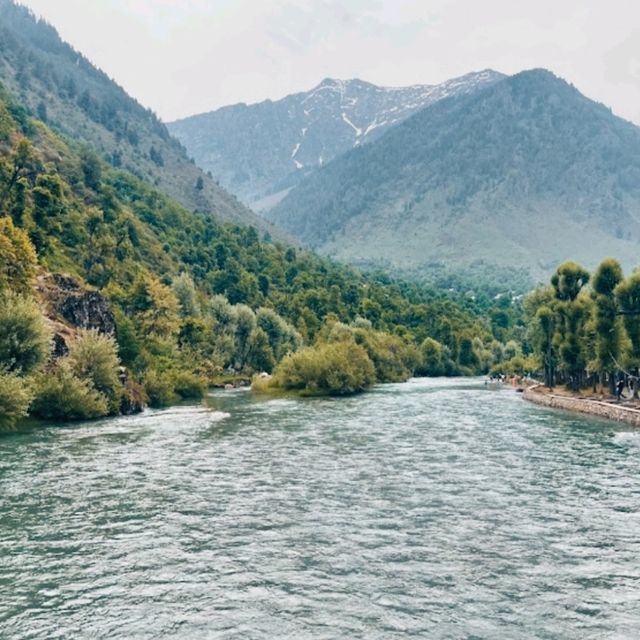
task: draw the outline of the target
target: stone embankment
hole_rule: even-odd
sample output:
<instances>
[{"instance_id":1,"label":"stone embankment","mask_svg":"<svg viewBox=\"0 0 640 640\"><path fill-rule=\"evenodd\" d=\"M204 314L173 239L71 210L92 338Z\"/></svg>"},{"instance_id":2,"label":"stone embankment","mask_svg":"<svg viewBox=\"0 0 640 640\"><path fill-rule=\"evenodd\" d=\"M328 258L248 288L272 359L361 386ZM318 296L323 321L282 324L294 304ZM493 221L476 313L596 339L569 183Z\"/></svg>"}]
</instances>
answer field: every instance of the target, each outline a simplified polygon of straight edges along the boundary
<instances>
[{"instance_id":1,"label":"stone embankment","mask_svg":"<svg viewBox=\"0 0 640 640\"><path fill-rule=\"evenodd\" d=\"M640 410L615 403L579 397L555 394L551 393L540 385L535 385L525 389L522 396L527 400L543 406L577 412L629 424L640 428Z\"/></svg>"}]
</instances>

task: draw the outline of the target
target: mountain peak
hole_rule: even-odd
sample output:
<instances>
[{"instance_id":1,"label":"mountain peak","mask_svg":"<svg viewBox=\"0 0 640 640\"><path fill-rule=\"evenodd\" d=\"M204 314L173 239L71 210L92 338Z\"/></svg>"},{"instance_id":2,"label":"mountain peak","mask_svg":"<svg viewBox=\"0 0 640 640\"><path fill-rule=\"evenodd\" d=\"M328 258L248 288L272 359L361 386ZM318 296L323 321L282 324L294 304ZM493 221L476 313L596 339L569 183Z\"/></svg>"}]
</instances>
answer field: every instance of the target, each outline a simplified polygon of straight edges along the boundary
<instances>
[{"instance_id":1,"label":"mountain peak","mask_svg":"<svg viewBox=\"0 0 640 640\"><path fill-rule=\"evenodd\" d=\"M536 275L570 256L592 267L605 255L616 255L628 266L635 262L640 241L640 128L612 115L610 110L584 96L564 80L546 69L531 69L484 86L475 92L461 93L430 104L355 153L346 153L303 180L266 216L308 244L336 258L361 264L385 263L416 270L428 263L466 264L476 260L530 268ZM444 94L454 81L440 87Z\"/></svg>"},{"instance_id":2,"label":"mountain peak","mask_svg":"<svg viewBox=\"0 0 640 640\"><path fill-rule=\"evenodd\" d=\"M475 91L501 78L500 74L487 70L455 78L439 85L414 85L406 87L381 87L356 78L346 80L327 77L309 91L293 94L279 100L244 106L233 106L181 120L168 125L171 132L178 137L200 166L210 171L222 184L254 206L261 208L274 205L273 194L283 193L311 171L315 170L346 151L374 140L390 128L400 123L421 109L446 97Z\"/></svg>"}]
</instances>

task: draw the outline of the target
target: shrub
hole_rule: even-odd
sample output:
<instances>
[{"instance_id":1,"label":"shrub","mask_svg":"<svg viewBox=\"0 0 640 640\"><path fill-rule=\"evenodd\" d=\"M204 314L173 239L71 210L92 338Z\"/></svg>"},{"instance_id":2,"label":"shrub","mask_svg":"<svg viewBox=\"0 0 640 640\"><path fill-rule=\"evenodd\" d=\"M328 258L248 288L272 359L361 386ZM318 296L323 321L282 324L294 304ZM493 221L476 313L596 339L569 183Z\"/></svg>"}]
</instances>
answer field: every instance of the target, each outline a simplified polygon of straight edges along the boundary
<instances>
[{"instance_id":1,"label":"shrub","mask_svg":"<svg viewBox=\"0 0 640 640\"><path fill-rule=\"evenodd\" d=\"M423 342L420 347L421 361L418 371L419 375L430 376L439 376L446 375L446 365L443 345L439 342L432 338L428 337Z\"/></svg>"},{"instance_id":2,"label":"shrub","mask_svg":"<svg viewBox=\"0 0 640 640\"><path fill-rule=\"evenodd\" d=\"M10 217L0 217L0 290L7 288L17 292L26 292L30 290L35 273L37 263L36 252L27 234L21 229L15 226Z\"/></svg>"},{"instance_id":3,"label":"shrub","mask_svg":"<svg viewBox=\"0 0 640 640\"><path fill-rule=\"evenodd\" d=\"M155 408L169 405L176 401L177 397L174 390L174 385L171 374L167 372L161 372L153 369L148 371L144 383L144 389L150 406Z\"/></svg>"},{"instance_id":4,"label":"shrub","mask_svg":"<svg viewBox=\"0 0 640 640\"><path fill-rule=\"evenodd\" d=\"M32 393L24 379L21 378L14 374L0 374L0 430L12 429L18 420L26 416L33 397Z\"/></svg>"},{"instance_id":5,"label":"shrub","mask_svg":"<svg viewBox=\"0 0 640 640\"><path fill-rule=\"evenodd\" d=\"M274 389L274 385L275 383L273 377L270 375L264 375L264 373L259 374L255 374L252 379L251 388L252 391L258 393L268 393Z\"/></svg>"},{"instance_id":6,"label":"shrub","mask_svg":"<svg viewBox=\"0 0 640 640\"><path fill-rule=\"evenodd\" d=\"M205 396L207 386L206 381L201 377L196 374L186 371L179 371L173 375L173 387L178 396L183 399L199 399Z\"/></svg>"},{"instance_id":7,"label":"shrub","mask_svg":"<svg viewBox=\"0 0 640 640\"><path fill-rule=\"evenodd\" d=\"M397 336L377 331L370 331L362 329L355 329L355 343L362 345L375 367L376 377L379 382L402 382L408 380L416 366L416 358L414 352L407 343Z\"/></svg>"},{"instance_id":8,"label":"shrub","mask_svg":"<svg viewBox=\"0 0 640 640\"><path fill-rule=\"evenodd\" d=\"M101 393L95 389L90 381L77 378L68 367L63 365L52 372L41 374L36 378L35 398L32 405L31 414L45 419L68 420L89 419L107 415L109 411L107 398Z\"/></svg>"},{"instance_id":9,"label":"shrub","mask_svg":"<svg viewBox=\"0 0 640 640\"><path fill-rule=\"evenodd\" d=\"M50 352L51 346L51 339L50 334L46 327L42 314L34 301L18 294L7 291L0 294L0 368L20 374L28 374L34 371L43 364Z\"/></svg>"},{"instance_id":10,"label":"shrub","mask_svg":"<svg viewBox=\"0 0 640 640\"><path fill-rule=\"evenodd\" d=\"M250 337L250 344L249 353L247 359L247 364L255 370L270 373L273 369L275 365L275 361L272 350L269 343L268 337L262 328L256 328L252 333Z\"/></svg>"},{"instance_id":11,"label":"shrub","mask_svg":"<svg viewBox=\"0 0 640 640\"><path fill-rule=\"evenodd\" d=\"M340 395L361 392L375 382L375 369L365 350L360 346L352 342L322 344L306 348L285 357L276 368L274 375L274 385L281 388L301 391L304 395Z\"/></svg>"},{"instance_id":12,"label":"shrub","mask_svg":"<svg viewBox=\"0 0 640 640\"><path fill-rule=\"evenodd\" d=\"M67 360L69 366L74 374L81 379L87 379L91 382L95 389L105 395L109 400L113 410L117 411L123 391L122 385L119 379L119 368L120 364L117 351L117 345L114 338L100 334L96 330L80 331L77 338L70 344L70 350Z\"/></svg>"}]
</instances>

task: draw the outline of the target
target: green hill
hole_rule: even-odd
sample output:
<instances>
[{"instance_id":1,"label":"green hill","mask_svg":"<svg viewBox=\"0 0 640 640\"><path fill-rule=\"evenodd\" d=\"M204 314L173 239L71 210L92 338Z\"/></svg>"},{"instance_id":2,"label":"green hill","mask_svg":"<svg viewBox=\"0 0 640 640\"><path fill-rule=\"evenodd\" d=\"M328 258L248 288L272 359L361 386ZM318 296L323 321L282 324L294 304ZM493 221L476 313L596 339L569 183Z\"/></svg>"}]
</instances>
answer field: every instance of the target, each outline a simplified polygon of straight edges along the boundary
<instances>
[{"instance_id":1,"label":"green hill","mask_svg":"<svg viewBox=\"0 0 640 640\"><path fill-rule=\"evenodd\" d=\"M120 168L151 184L189 209L216 215L219 219L266 228L264 220L256 216L193 163L180 143L171 137L165 126L152 111L142 106L80 53L61 40L55 29L41 20L37 20L29 10L9 0L0 0L0 81L19 99L20 105L54 130L84 142L115 168Z\"/></svg>"},{"instance_id":2,"label":"green hill","mask_svg":"<svg viewBox=\"0 0 640 640\"><path fill-rule=\"evenodd\" d=\"M468 267L476 263L524 268L538 278L551 271L557 263L570 257L593 267L603 256L616 255L626 266L634 264L640 242L640 130L584 96L567 83L544 70L533 70L506 78L476 92L439 101L390 130L378 140L343 155L304 181L267 215L270 219L324 254L357 264L380 264L424 274L434 268Z\"/></svg>"},{"instance_id":3,"label":"green hill","mask_svg":"<svg viewBox=\"0 0 640 640\"><path fill-rule=\"evenodd\" d=\"M208 384L232 375L246 378L256 371L269 371L304 344L345 342L350 348L330 347L304 352L308 389L315 389L315 371L329 371L331 392L344 392L335 365L353 369L353 363L340 360L353 351L366 365L365 382L403 379L415 372L438 374L469 373L486 370L506 353L502 344L522 331L509 299L496 302L459 298L380 275L369 275L258 235L254 227L233 225L187 209L129 173L106 164L86 145L64 138L27 113L0 85L0 427L11 425L30 407L36 415L47 418L84 418L133 409L146 397L154 405L200 396ZM117 359L126 367L126 388L118 382ZM295 385L288 370L285 385ZM90 330L96 329L107 337L96 336ZM321 360L332 353L331 363Z\"/></svg>"}]
</instances>

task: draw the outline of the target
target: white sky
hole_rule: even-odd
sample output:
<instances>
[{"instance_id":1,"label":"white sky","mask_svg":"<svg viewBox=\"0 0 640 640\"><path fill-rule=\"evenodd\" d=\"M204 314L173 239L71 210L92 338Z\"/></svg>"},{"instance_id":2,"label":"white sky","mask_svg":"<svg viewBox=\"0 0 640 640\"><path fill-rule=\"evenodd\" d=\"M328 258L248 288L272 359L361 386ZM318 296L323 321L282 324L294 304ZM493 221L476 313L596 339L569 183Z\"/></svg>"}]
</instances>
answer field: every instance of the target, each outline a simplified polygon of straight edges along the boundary
<instances>
[{"instance_id":1,"label":"white sky","mask_svg":"<svg viewBox=\"0 0 640 640\"><path fill-rule=\"evenodd\" d=\"M140 101L168 121L237 102L255 102L311 88L325 77L357 78L384 85L435 83L475 70L490 68L510 74L531 67L547 67L576 86L582 93L611 107L615 113L640 124L640 2L636 0L19 0L54 25L65 38Z\"/></svg>"}]
</instances>

